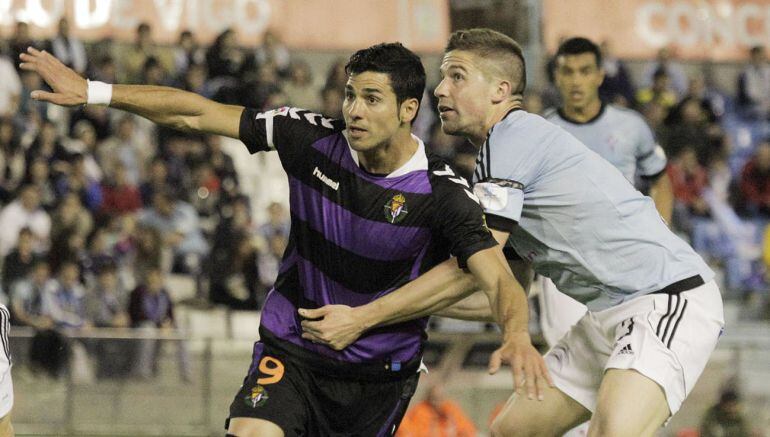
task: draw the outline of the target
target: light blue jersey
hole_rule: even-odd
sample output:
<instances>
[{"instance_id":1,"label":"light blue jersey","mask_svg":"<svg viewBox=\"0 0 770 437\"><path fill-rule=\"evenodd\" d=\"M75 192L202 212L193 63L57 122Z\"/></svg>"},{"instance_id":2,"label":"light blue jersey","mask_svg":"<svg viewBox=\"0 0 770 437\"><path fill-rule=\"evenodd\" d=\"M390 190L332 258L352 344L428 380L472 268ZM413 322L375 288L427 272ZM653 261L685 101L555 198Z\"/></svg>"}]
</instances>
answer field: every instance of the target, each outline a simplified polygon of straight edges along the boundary
<instances>
[{"instance_id":1,"label":"light blue jersey","mask_svg":"<svg viewBox=\"0 0 770 437\"><path fill-rule=\"evenodd\" d=\"M488 226L511 232L509 243L521 257L529 261L536 272L552 279L559 290L585 304L592 312L606 309L636 297L658 291L676 282L698 275L707 283L715 275L692 248L670 231L656 210L652 200L638 192L615 167L561 128L536 115L519 110L511 112L491 129L488 139L481 148L474 176L474 191L484 205Z\"/></svg>"},{"instance_id":2,"label":"light blue jersey","mask_svg":"<svg viewBox=\"0 0 770 437\"><path fill-rule=\"evenodd\" d=\"M667 162L665 153L655 140L653 133L640 114L632 110L611 105L603 105L599 114L591 120L582 123L569 119L561 110L548 110L544 117L549 121L561 127L608 161L621 171L626 179L634 183L636 176L645 177L653 177L659 175L665 170Z\"/></svg>"}]
</instances>

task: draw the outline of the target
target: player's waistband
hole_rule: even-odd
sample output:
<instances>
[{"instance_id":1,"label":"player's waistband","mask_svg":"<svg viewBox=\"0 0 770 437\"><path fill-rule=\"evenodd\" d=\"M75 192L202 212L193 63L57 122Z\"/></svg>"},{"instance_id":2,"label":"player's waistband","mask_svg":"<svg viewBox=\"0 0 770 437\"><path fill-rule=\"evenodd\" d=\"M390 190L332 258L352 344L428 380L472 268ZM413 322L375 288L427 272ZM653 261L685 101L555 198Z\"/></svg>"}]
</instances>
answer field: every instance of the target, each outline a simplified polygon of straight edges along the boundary
<instances>
[{"instance_id":1,"label":"player's waistband","mask_svg":"<svg viewBox=\"0 0 770 437\"><path fill-rule=\"evenodd\" d=\"M705 282L700 275L695 275L690 277L680 280L669 285L657 291L653 292L649 294L662 294L677 295L683 292L691 290L705 284Z\"/></svg>"},{"instance_id":2,"label":"player's waistband","mask_svg":"<svg viewBox=\"0 0 770 437\"><path fill-rule=\"evenodd\" d=\"M278 337L264 327L259 327L260 341L269 347L284 353L297 364L312 370L322 372L325 376L359 380L393 381L405 379L417 373L421 365L422 350L413 358L406 362L386 360L368 363L354 363L337 360L322 356Z\"/></svg>"}]
</instances>

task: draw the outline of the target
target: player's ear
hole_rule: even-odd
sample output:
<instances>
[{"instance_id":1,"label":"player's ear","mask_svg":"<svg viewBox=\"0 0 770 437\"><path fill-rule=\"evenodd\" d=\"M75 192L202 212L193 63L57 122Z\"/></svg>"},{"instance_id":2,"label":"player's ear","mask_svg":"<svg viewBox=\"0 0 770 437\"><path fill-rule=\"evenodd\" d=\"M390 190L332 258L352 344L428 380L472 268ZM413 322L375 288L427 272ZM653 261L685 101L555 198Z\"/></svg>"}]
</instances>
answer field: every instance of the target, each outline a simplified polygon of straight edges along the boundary
<instances>
[{"instance_id":1,"label":"player's ear","mask_svg":"<svg viewBox=\"0 0 770 437\"><path fill-rule=\"evenodd\" d=\"M415 98L408 98L402 102L399 108L399 118L402 123L408 123L412 122L416 117L418 111L419 105L419 100Z\"/></svg>"},{"instance_id":2,"label":"player's ear","mask_svg":"<svg viewBox=\"0 0 770 437\"><path fill-rule=\"evenodd\" d=\"M509 99L513 91L513 87L510 81L506 80L499 80L496 85L492 95L492 102L496 104Z\"/></svg>"}]
</instances>

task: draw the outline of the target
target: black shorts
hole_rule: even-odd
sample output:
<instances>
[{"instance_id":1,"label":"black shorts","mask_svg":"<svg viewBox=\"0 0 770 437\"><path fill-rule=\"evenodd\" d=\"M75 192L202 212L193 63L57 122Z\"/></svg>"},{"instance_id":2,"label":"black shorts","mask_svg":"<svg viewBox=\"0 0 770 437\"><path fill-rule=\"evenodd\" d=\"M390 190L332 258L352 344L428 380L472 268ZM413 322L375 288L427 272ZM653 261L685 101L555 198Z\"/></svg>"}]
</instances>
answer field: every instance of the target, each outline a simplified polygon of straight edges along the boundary
<instances>
[{"instance_id":1,"label":"black shorts","mask_svg":"<svg viewBox=\"0 0 770 437\"><path fill-rule=\"evenodd\" d=\"M401 421L416 387L418 379L419 359L406 365L398 372L373 371L371 366L363 372L352 372L349 364L331 363L317 355L284 341L272 339L263 331L261 341L255 344L253 362L241 388L230 406L230 413L226 426L231 418L243 417L263 419L279 426L284 432L286 437L317 437L336 436L377 437L393 435Z\"/></svg>"}]
</instances>

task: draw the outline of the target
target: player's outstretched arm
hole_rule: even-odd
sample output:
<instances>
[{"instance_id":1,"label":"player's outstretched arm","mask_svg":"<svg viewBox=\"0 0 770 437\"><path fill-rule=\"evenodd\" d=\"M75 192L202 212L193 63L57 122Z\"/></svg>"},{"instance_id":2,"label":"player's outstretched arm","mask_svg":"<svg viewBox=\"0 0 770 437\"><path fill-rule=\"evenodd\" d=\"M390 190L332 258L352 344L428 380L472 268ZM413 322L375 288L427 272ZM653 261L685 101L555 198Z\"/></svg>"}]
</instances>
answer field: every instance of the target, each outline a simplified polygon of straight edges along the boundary
<instances>
[{"instance_id":1,"label":"player's outstretched arm","mask_svg":"<svg viewBox=\"0 0 770 437\"><path fill-rule=\"evenodd\" d=\"M204 98L196 94L168 87L140 85L111 85L111 99L101 103L142 116L156 123L180 130L217 134L234 138L239 138L240 117L244 107L221 104ZM38 90L32 92L31 97L36 100L48 102L63 106L79 106L89 102L89 87L86 80L46 51L40 51L30 47L27 52L20 55L20 67L24 70L37 72L46 83L51 87L53 92Z\"/></svg>"},{"instance_id":2,"label":"player's outstretched arm","mask_svg":"<svg viewBox=\"0 0 770 437\"><path fill-rule=\"evenodd\" d=\"M673 211L674 195L670 179L666 171L652 184L650 191L650 196L653 200L658 211L661 216L670 225Z\"/></svg>"}]
</instances>

